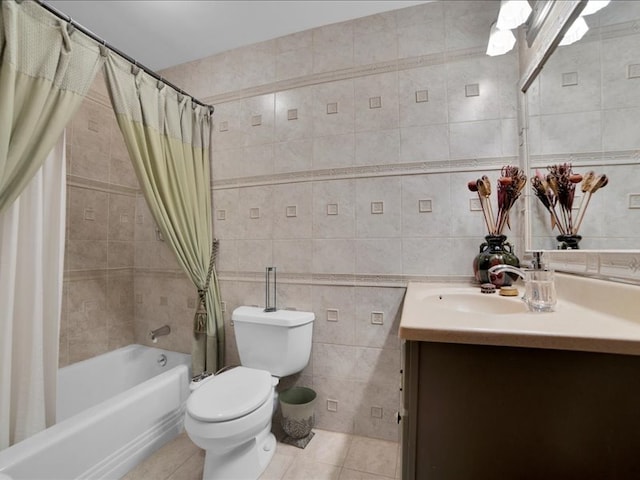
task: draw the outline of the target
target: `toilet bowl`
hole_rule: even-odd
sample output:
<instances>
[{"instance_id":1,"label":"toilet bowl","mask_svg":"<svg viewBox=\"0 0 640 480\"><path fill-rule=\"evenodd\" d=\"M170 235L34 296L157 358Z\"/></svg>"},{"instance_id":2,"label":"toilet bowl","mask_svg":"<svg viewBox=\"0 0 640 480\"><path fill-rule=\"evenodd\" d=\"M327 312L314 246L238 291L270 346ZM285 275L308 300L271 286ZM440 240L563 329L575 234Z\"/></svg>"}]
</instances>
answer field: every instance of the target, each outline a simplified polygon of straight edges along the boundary
<instances>
[{"instance_id":1,"label":"toilet bowl","mask_svg":"<svg viewBox=\"0 0 640 480\"><path fill-rule=\"evenodd\" d=\"M208 480L221 479L248 479L257 478L269 462L275 452L275 438L270 431L273 412L275 387L279 381L266 371L241 366L204 380L202 385L192 393L187 402L187 412L185 418L185 427L191 440L206 452L203 478Z\"/></svg>"},{"instance_id":2,"label":"toilet bowl","mask_svg":"<svg viewBox=\"0 0 640 480\"><path fill-rule=\"evenodd\" d=\"M271 420L277 404L275 388L279 377L298 372L308 364L311 348L312 323L315 317L312 312L286 311L266 312L256 307L239 307L233 313L236 339L242 365L204 379L192 386L192 392L186 403L185 430L193 442L206 451L203 476L203 480L254 480L258 478L273 457L276 447L275 437L271 432Z\"/></svg>"}]
</instances>

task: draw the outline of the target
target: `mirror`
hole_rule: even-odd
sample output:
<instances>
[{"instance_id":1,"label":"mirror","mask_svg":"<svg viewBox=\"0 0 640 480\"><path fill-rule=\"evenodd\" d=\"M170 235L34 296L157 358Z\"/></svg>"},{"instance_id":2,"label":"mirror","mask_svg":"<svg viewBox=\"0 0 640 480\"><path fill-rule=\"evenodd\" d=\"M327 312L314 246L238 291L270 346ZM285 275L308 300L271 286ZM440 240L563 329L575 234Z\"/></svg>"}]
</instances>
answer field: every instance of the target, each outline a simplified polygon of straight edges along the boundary
<instances>
[{"instance_id":1,"label":"mirror","mask_svg":"<svg viewBox=\"0 0 640 480\"><path fill-rule=\"evenodd\" d=\"M579 246L581 250L624 250L640 248L640 29L640 1L615 0L598 12L584 17L589 29L582 39L570 45L558 45L523 95L526 111L527 154L525 160L529 178L535 176L536 170L546 175L548 165L571 163L574 172L585 174L591 170L609 177L608 185L591 195L578 234L582 236ZM527 205L529 226L529 249L556 250L558 229L551 230L550 214L528 185ZM579 204L590 195L583 194L580 182L576 187L571 214L577 217Z\"/></svg>"}]
</instances>

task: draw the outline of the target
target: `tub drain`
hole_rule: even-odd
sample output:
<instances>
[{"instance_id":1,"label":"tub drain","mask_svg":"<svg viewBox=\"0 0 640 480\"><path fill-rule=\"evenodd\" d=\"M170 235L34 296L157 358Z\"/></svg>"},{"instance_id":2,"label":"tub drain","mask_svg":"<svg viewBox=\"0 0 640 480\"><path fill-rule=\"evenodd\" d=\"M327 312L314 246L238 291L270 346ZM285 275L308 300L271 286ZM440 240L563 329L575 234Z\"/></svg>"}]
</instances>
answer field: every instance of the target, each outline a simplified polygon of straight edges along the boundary
<instances>
[{"instance_id":1,"label":"tub drain","mask_svg":"<svg viewBox=\"0 0 640 480\"><path fill-rule=\"evenodd\" d=\"M162 354L160 354L157 360L157 363L162 367L164 367L167 363L167 359L166 355Z\"/></svg>"}]
</instances>

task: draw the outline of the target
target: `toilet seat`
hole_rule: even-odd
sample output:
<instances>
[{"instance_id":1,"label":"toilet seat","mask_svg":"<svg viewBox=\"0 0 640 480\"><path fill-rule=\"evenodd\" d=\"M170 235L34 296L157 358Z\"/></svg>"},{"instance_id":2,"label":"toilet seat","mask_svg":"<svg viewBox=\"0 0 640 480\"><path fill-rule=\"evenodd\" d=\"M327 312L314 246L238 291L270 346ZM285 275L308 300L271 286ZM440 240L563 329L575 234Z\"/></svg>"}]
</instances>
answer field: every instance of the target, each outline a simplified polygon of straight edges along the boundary
<instances>
[{"instance_id":1,"label":"toilet seat","mask_svg":"<svg viewBox=\"0 0 640 480\"><path fill-rule=\"evenodd\" d=\"M192 393L187 402L186 408L190 416L199 421L212 423L229 421L247 415L258 408L273 395L273 384L271 375L267 371L243 367L237 367L217 375Z\"/></svg>"}]
</instances>

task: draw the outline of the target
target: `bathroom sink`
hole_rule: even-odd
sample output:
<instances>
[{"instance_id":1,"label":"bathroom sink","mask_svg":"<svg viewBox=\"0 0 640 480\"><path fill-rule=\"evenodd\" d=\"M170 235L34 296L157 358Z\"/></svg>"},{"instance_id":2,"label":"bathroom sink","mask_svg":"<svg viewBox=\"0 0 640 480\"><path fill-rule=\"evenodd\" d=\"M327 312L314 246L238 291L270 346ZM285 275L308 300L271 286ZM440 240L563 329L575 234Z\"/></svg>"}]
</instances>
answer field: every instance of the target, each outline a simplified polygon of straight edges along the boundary
<instances>
[{"instance_id":1,"label":"bathroom sink","mask_svg":"<svg viewBox=\"0 0 640 480\"><path fill-rule=\"evenodd\" d=\"M557 273L556 278L557 302L552 312L531 312L521 298L523 287L519 285L520 295L512 297L481 293L477 285L461 283L409 282L404 299L398 334L403 340L520 347L543 348L640 355L640 320L637 313L640 308L640 287Z\"/></svg>"},{"instance_id":2,"label":"bathroom sink","mask_svg":"<svg viewBox=\"0 0 640 480\"><path fill-rule=\"evenodd\" d=\"M466 292L446 291L426 295L423 299L423 303L426 308L432 308L443 309L463 313L467 313L476 315L481 314L501 315L527 312L527 307L520 297L504 297L497 294L482 294L477 290L473 292Z\"/></svg>"}]
</instances>

